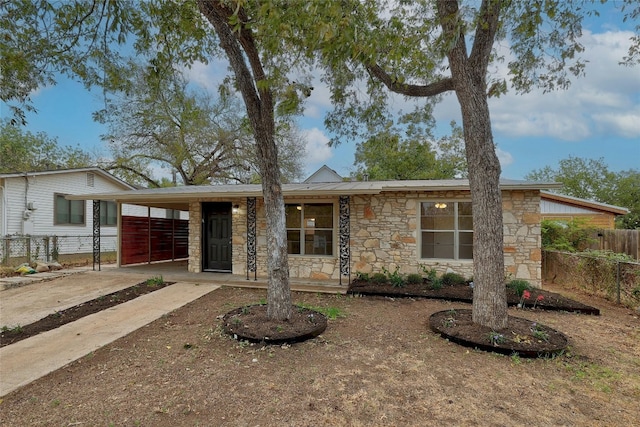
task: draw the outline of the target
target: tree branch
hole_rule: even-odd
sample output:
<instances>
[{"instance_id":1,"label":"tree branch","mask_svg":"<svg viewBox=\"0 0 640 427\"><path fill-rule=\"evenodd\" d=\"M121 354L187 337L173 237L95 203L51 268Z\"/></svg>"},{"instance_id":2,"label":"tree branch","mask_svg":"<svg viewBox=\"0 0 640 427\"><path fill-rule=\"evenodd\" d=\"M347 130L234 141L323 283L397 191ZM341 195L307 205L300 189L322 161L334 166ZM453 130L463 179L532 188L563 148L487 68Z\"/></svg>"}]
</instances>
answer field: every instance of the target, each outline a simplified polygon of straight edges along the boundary
<instances>
[{"instance_id":1,"label":"tree branch","mask_svg":"<svg viewBox=\"0 0 640 427\"><path fill-rule=\"evenodd\" d=\"M369 64L367 67L368 72L384 84L387 88L393 92L412 97L429 97L453 90L453 82L451 78L445 78L427 85L411 85L398 82L393 78L378 65L376 64Z\"/></svg>"},{"instance_id":2,"label":"tree branch","mask_svg":"<svg viewBox=\"0 0 640 427\"><path fill-rule=\"evenodd\" d=\"M486 74L497 31L499 27L500 16L502 8L503 0L483 0L480 8L474 41L469 59L470 59L471 67L479 73Z\"/></svg>"}]
</instances>

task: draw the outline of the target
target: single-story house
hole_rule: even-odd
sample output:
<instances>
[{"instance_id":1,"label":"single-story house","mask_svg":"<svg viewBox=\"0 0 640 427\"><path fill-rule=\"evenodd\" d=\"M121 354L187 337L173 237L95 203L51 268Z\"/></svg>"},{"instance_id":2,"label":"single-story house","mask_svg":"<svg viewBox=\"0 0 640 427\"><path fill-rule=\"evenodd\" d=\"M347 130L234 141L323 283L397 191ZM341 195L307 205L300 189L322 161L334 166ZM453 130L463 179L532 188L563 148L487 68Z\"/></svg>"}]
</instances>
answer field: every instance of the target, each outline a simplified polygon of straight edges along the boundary
<instances>
[{"instance_id":1,"label":"single-story house","mask_svg":"<svg viewBox=\"0 0 640 427\"><path fill-rule=\"evenodd\" d=\"M329 279L338 280L359 272L378 272L385 268L393 272L397 266L404 273L420 272L422 266L444 272L449 268L469 278L473 270L473 226L471 200L468 179L443 180L330 182L283 184L286 213L290 276L296 278ZM190 272L227 272L249 276L267 276L266 262L267 256L264 204L260 185L214 185L121 191L90 195L68 196L70 200L113 200L118 203L177 209L189 211L188 240L188 268ZM558 184L509 180L501 180L503 202L505 275L525 279L541 287L541 258L540 207L541 190L558 188Z\"/></svg>"},{"instance_id":2,"label":"single-story house","mask_svg":"<svg viewBox=\"0 0 640 427\"><path fill-rule=\"evenodd\" d=\"M550 220L567 222L576 219L584 220L585 225L601 229L611 229L615 228L615 218L620 215L625 215L630 212L627 208L616 206L546 191L541 191L541 204L540 208L541 216L541 220Z\"/></svg>"},{"instance_id":3,"label":"single-story house","mask_svg":"<svg viewBox=\"0 0 640 427\"><path fill-rule=\"evenodd\" d=\"M151 209L141 206L125 205L119 210L115 201L108 198L99 198L98 216L95 220L93 206L85 200L70 200L65 197L71 195L131 191L136 190L133 186L97 167L0 174L0 238L4 238L4 244L0 245L0 255L5 255L10 241L21 242L15 245L22 247L25 236L29 236L32 242L40 238L56 236L56 251L60 254L83 253L92 253L93 249L94 224L98 221L103 251L113 251L117 250L118 211L127 216L141 218L179 218L179 213L162 209ZM182 217L186 224L187 214L183 213Z\"/></svg>"}]
</instances>

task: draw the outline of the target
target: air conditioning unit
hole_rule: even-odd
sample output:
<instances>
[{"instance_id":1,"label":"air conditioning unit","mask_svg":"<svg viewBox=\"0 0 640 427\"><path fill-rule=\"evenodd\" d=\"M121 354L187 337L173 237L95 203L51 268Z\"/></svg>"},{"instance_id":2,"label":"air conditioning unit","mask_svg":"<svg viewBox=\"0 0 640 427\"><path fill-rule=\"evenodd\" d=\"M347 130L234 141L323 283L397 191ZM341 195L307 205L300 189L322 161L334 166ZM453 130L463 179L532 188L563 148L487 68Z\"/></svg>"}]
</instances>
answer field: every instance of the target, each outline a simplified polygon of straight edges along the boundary
<instances>
[{"instance_id":1,"label":"air conditioning unit","mask_svg":"<svg viewBox=\"0 0 640 427\"><path fill-rule=\"evenodd\" d=\"M35 202L28 202L27 205L27 209L32 211L37 209L37 206Z\"/></svg>"}]
</instances>

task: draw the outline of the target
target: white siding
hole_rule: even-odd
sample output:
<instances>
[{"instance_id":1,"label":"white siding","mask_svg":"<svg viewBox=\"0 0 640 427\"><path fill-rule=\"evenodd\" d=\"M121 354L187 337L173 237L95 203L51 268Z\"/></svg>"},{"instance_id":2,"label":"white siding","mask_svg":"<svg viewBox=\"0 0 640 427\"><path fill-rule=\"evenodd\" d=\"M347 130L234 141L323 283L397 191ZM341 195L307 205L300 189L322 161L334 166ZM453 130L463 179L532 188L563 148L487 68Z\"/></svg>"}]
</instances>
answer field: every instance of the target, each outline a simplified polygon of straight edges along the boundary
<instances>
[{"instance_id":1,"label":"white siding","mask_svg":"<svg viewBox=\"0 0 640 427\"><path fill-rule=\"evenodd\" d=\"M576 214L595 213L599 213L599 211L590 209L573 206L553 201L546 200L542 199L541 202L541 214Z\"/></svg>"},{"instance_id":2,"label":"white siding","mask_svg":"<svg viewBox=\"0 0 640 427\"><path fill-rule=\"evenodd\" d=\"M54 210L55 194L79 194L106 193L114 191L122 191L122 187L100 175L84 171L71 171L67 173L43 174L25 177L13 177L4 179L5 194L0 196L4 196L6 210L0 208L0 216L6 211L6 221L0 217L0 224L6 224L6 230L0 230L3 235L22 235L25 228L23 216L28 204L33 202L35 209L30 212L29 225L30 235L83 236L90 236L93 232L93 205L91 200L85 201L85 225L54 225ZM148 208L143 206L123 205L122 209L123 215L141 216L146 217L148 213ZM101 236L115 236L118 231L115 226L101 227ZM167 213L165 209L151 208L151 217L167 218ZM189 213L182 213L180 218L187 219ZM102 243L106 244L110 240L105 239ZM112 245L115 249L115 237Z\"/></svg>"}]
</instances>

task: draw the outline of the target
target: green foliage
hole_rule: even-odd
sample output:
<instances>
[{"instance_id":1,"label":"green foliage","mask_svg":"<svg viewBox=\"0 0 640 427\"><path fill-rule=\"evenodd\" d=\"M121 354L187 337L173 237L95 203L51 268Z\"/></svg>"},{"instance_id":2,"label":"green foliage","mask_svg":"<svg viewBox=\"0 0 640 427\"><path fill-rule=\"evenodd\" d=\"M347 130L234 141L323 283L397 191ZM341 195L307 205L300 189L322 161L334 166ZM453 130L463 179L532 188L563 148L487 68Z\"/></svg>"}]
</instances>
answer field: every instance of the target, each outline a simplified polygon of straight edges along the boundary
<instances>
[{"instance_id":1,"label":"green foliage","mask_svg":"<svg viewBox=\"0 0 640 427\"><path fill-rule=\"evenodd\" d=\"M401 273L399 273L399 267L396 267L394 271L392 272L383 267L383 271L388 280L392 285L394 287L403 287L407 284L406 283L405 279Z\"/></svg>"},{"instance_id":2,"label":"green foliage","mask_svg":"<svg viewBox=\"0 0 640 427\"><path fill-rule=\"evenodd\" d=\"M91 155L81 149L68 146L60 146L56 138L51 138L41 132L34 135L15 124L11 124L8 120L3 120L0 124L0 173L30 172L95 166L95 161Z\"/></svg>"},{"instance_id":3,"label":"green foliage","mask_svg":"<svg viewBox=\"0 0 640 427\"><path fill-rule=\"evenodd\" d=\"M427 268L427 266L423 265L419 265L419 267L423 272L426 276L429 281L433 282L437 277L437 271L433 268Z\"/></svg>"},{"instance_id":4,"label":"green foliage","mask_svg":"<svg viewBox=\"0 0 640 427\"><path fill-rule=\"evenodd\" d=\"M490 343L495 346L503 343L507 340L506 339L503 334L501 334L495 331L492 331L488 333L487 338Z\"/></svg>"},{"instance_id":5,"label":"green foliage","mask_svg":"<svg viewBox=\"0 0 640 427\"><path fill-rule=\"evenodd\" d=\"M162 276L161 275L159 276L155 276L146 280L145 283L148 286L153 287L158 286L164 284L164 280Z\"/></svg>"},{"instance_id":6,"label":"green foliage","mask_svg":"<svg viewBox=\"0 0 640 427\"><path fill-rule=\"evenodd\" d=\"M106 97L104 109L94 113L94 119L109 126L109 134L102 136L109 144L114 160L106 167L129 182L148 187L158 187L176 184L158 181L153 175L153 167L160 165L174 172L176 183L184 185L198 185L236 182L249 183L258 172L257 150L246 117L246 111L237 97L219 95L216 99L201 86L194 88L180 70L166 64L162 67L149 68L138 62L130 61L126 72L131 78L131 87L127 88L128 95L117 92ZM297 180L302 175L303 141L292 124L281 123L278 129L278 141L283 181Z\"/></svg>"},{"instance_id":7,"label":"green foliage","mask_svg":"<svg viewBox=\"0 0 640 427\"><path fill-rule=\"evenodd\" d=\"M452 272L447 272L449 273L444 273L441 277L442 284L446 286L457 285L465 284L465 278L459 274Z\"/></svg>"},{"instance_id":8,"label":"green foliage","mask_svg":"<svg viewBox=\"0 0 640 427\"><path fill-rule=\"evenodd\" d=\"M583 251L596 240L592 237L596 229L586 226L584 220L578 219L574 219L568 222L561 222L550 220L543 220L541 224L541 230L542 244L543 248L548 249L571 252Z\"/></svg>"},{"instance_id":9,"label":"green foliage","mask_svg":"<svg viewBox=\"0 0 640 427\"><path fill-rule=\"evenodd\" d=\"M410 273L412 274L408 274L406 278L406 282L409 284L421 284L423 281L422 275L420 274L414 273Z\"/></svg>"},{"instance_id":10,"label":"green foliage","mask_svg":"<svg viewBox=\"0 0 640 427\"><path fill-rule=\"evenodd\" d=\"M297 305L298 310L306 309L315 311L321 313L329 319L334 320L338 318L346 317L346 313L338 307L330 306L326 307L310 305L308 304L302 303Z\"/></svg>"},{"instance_id":11,"label":"green foliage","mask_svg":"<svg viewBox=\"0 0 640 427\"><path fill-rule=\"evenodd\" d=\"M374 273L371 277L372 282L380 284L386 283L388 280L387 276L385 273L381 273L377 272L379 273Z\"/></svg>"},{"instance_id":12,"label":"green foliage","mask_svg":"<svg viewBox=\"0 0 640 427\"><path fill-rule=\"evenodd\" d=\"M530 290L533 288L532 287L528 281L521 279L515 279L508 282L507 286L515 291L518 296L518 297L522 297L524 291L526 290Z\"/></svg>"},{"instance_id":13,"label":"green foliage","mask_svg":"<svg viewBox=\"0 0 640 427\"><path fill-rule=\"evenodd\" d=\"M357 271L355 275L356 275L356 280L363 281L369 281L370 279L370 277L368 273L362 272Z\"/></svg>"},{"instance_id":14,"label":"green foliage","mask_svg":"<svg viewBox=\"0 0 640 427\"><path fill-rule=\"evenodd\" d=\"M633 169L617 172L610 171L603 158L595 160L572 157L560 161L556 169L549 166L531 172L524 177L529 180L546 181L554 181L564 184L558 192L562 194L622 207L628 208L631 213L616 217L616 228L636 229L640 228L640 171Z\"/></svg>"},{"instance_id":15,"label":"green foliage","mask_svg":"<svg viewBox=\"0 0 640 427\"><path fill-rule=\"evenodd\" d=\"M395 131L387 129L357 145L354 164L357 169L353 175L358 179L363 179L366 174L370 180L400 180L423 179L450 179L466 174L466 159L464 155L464 143L461 129L452 122L453 136L443 138L437 142L432 142L422 139L404 139L399 135L407 132L399 129Z\"/></svg>"},{"instance_id":16,"label":"green foliage","mask_svg":"<svg viewBox=\"0 0 640 427\"><path fill-rule=\"evenodd\" d=\"M1 333L2 332L15 334L19 334L23 332L23 328L22 326L18 324L18 325L11 327L5 325L0 328Z\"/></svg>"},{"instance_id":17,"label":"green foliage","mask_svg":"<svg viewBox=\"0 0 640 427\"><path fill-rule=\"evenodd\" d=\"M596 257L603 258L609 261L630 262L636 262L635 258L625 253L617 253L610 250L587 250L581 253L585 255L590 255Z\"/></svg>"},{"instance_id":18,"label":"green foliage","mask_svg":"<svg viewBox=\"0 0 640 427\"><path fill-rule=\"evenodd\" d=\"M538 339L546 342L549 338L548 333L537 324L538 323L533 323L531 327L531 331L533 336Z\"/></svg>"},{"instance_id":19,"label":"green foliage","mask_svg":"<svg viewBox=\"0 0 640 427\"><path fill-rule=\"evenodd\" d=\"M441 278L436 278L432 280L431 279L429 286L430 289L433 290L437 290L442 288L443 286L443 282Z\"/></svg>"}]
</instances>

